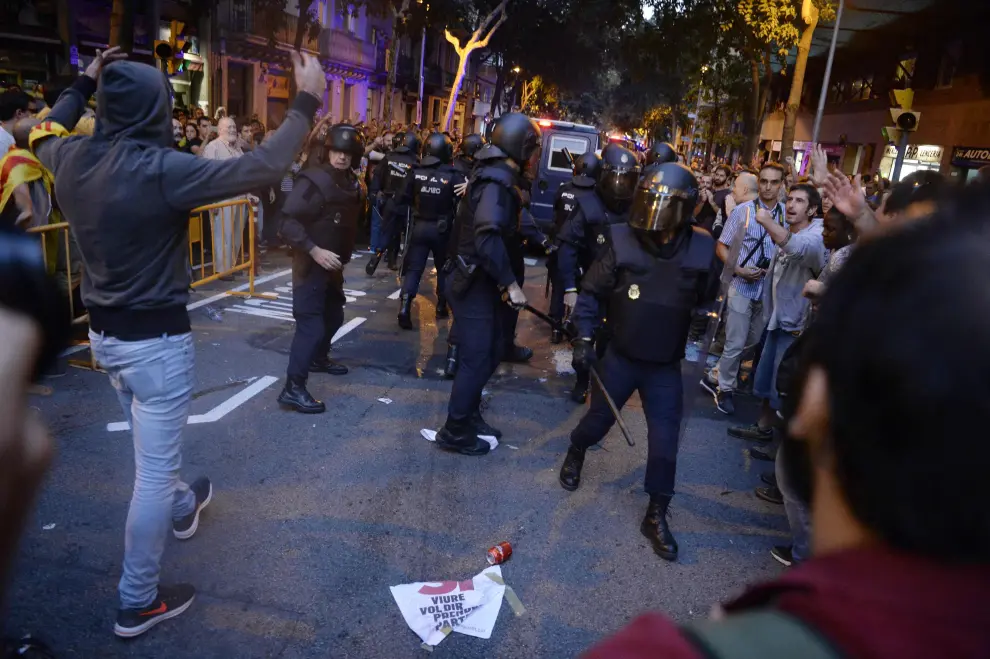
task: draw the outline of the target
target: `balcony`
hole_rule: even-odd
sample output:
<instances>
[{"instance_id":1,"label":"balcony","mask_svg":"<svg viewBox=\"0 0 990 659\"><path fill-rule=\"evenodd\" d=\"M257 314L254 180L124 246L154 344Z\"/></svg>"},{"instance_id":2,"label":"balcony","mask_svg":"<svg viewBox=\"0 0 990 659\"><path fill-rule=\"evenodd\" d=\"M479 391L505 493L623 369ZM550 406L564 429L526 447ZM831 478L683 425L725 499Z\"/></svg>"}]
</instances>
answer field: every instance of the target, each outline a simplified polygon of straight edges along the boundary
<instances>
[{"instance_id":1,"label":"balcony","mask_svg":"<svg viewBox=\"0 0 990 659\"><path fill-rule=\"evenodd\" d=\"M319 52L321 57L329 60L334 63L371 72L375 71L378 63L378 58L374 44L358 39L350 32L337 29L322 29L319 38Z\"/></svg>"},{"instance_id":2,"label":"balcony","mask_svg":"<svg viewBox=\"0 0 990 659\"><path fill-rule=\"evenodd\" d=\"M287 13L276 5L258 0L222 0L217 8L218 26L224 36L250 35L287 44L294 44L299 22L299 17ZM310 37L308 28L303 36L302 47L308 50L316 52L319 44L318 39Z\"/></svg>"}]
</instances>

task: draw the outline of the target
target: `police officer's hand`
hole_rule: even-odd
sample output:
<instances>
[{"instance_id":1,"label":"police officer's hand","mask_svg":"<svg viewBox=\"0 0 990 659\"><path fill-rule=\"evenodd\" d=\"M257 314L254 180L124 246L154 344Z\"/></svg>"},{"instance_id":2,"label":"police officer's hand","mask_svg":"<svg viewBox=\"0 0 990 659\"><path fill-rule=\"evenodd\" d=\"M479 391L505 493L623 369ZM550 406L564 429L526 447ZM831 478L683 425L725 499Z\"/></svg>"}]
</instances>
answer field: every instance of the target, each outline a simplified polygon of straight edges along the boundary
<instances>
[{"instance_id":1,"label":"police officer's hand","mask_svg":"<svg viewBox=\"0 0 990 659\"><path fill-rule=\"evenodd\" d=\"M463 196L466 192L468 186L468 182L466 181L456 185L453 188L456 196Z\"/></svg>"},{"instance_id":2,"label":"police officer's hand","mask_svg":"<svg viewBox=\"0 0 990 659\"><path fill-rule=\"evenodd\" d=\"M318 265L329 271L342 270L342 264L338 255L328 250L315 246L310 251L311 256Z\"/></svg>"},{"instance_id":3,"label":"police officer's hand","mask_svg":"<svg viewBox=\"0 0 990 659\"><path fill-rule=\"evenodd\" d=\"M566 292L563 300L564 304L569 310L573 310L576 304L578 296L577 292Z\"/></svg>"},{"instance_id":4,"label":"police officer's hand","mask_svg":"<svg viewBox=\"0 0 990 659\"><path fill-rule=\"evenodd\" d=\"M508 286L507 291L509 299L509 304L515 308L520 309L524 307L527 304L528 300L521 288L516 282L514 282Z\"/></svg>"},{"instance_id":5,"label":"police officer's hand","mask_svg":"<svg viewBox=\"0 0 990 659\"><path fill-rule=\"evenodd\" d=\"M572 366L576 371L585 372L589 370L595 363L597 357L591 340L578 338L572 341Z\"/></svg>"}]
</instances>

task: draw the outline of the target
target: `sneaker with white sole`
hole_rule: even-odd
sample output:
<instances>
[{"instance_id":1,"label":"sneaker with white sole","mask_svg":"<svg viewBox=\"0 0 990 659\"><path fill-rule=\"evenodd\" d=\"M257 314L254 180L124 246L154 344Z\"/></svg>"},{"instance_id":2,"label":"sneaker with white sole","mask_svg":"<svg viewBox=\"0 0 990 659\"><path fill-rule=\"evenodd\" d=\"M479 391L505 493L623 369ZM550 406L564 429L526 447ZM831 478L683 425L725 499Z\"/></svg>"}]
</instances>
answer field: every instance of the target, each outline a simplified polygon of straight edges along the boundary
<instances>
[{"instance_id":1,"label":"sneaker with white sole","mask_svg":"<svg viewBox=\"0 0 990 659\"><path fill-rule=\"evenodd\" d=\"M156 598L150 605L141 609L119 609L114 631L115 635L122 638L133 638L146 632L159 623L178 616L188 609L195 597L195 588L188 584L178 584L173 586L159 586Z\"/></svg>"},{"instance_id":2,"label":"sneaker with white sole","mask_svg":"<svg viewBox=\"0 0 990 659\"><path fill-rule=\"evenodd\" d=\"M792 546L774 546L770 552L773 558L786 567L791 567L793 564Z\"/></svg>"},{"instance_id":3,"label":"sneaker with white sole","mask_svg":"<svg viewBox=\"0 0 990 659\"><path fill-rule=\"evenodd\" d=\"M193 512L178 520L173 520L173 533L176 538L182 540L190 539L196 532L198 528L200 513L210 502L212 498L212 485L209 479L205 477L200 477L191 483L189 487L196 497L196 505Z\"/></svg>"}]
</instances>

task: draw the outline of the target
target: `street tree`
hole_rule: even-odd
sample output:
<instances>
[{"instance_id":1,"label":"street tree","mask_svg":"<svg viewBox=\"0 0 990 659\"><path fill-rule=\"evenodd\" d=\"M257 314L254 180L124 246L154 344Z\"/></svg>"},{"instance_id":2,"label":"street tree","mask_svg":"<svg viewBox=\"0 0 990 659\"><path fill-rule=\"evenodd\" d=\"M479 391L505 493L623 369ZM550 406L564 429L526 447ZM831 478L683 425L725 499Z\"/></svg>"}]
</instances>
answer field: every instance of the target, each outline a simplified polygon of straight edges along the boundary
<instances>
[{"instance_id":1,"label":"street tree","mask_svg":"<svg viewBox=\"0 0 990 659\"><path fill-rule=\"evenodd\" d=\"M448 131L455 110L458 93L467 69L470 56L477 50L486 48L492 36L505 21L507 17L506 8L509 0L502 0L497 7L485 16L471 34L466 43L462 45L460 39L453 34L448 28L443 31L446 39L454 48L459 58L457 70L448 101L448 105L443 124L443 130Z\"/></svg>"}]
</instances>

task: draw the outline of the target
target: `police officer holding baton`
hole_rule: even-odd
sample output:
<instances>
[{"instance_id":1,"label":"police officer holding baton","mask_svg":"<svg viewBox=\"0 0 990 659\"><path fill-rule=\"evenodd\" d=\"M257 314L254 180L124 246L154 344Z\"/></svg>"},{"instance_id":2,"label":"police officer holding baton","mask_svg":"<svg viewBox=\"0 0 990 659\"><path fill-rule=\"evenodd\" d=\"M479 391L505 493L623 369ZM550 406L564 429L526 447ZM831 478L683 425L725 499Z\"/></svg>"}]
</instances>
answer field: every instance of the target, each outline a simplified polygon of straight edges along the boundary
<instances>
[{"instance_id":1,"label":"police officer holding baton","mask_svg":"<svg viewBox=\"0 0 990 659\"><path fill-rule=\"evenodd\" d=\"M325 411L324 403L313 398L306 388L308 372L321 372L336 375L347 374L347 368L330 360L328 354L332 338L343 323L343 307L346 299L343 290L343 268L349 262L354 248L358 221L364 201L364 193L352 168L358 164L364 151L362 138L353 126L338 123L329 130L326 142L327 164L304 170L297 178L292 191L282 209L280 235L293 249L293 316L297 324L290 351L286 385L278 397L279 405L303 413L321 413Z\"/></svg>"},{"instance_id":2,"label":"police officer holding baton","mask_svg":"<svg viewBox=\"0 0 990 659\"><path fill-rule=\"evenodd\" d=\"M678 548L665 517L674 489L679 430L683 409L683 385L680 366L694 308L715 301L721 269L711 234L688 224L697 199L698 183L689 169L677 163L664 163L639 183L627 225L613 225L610 244L582 280L582 289L572 315L579 337L573 341L575 368L593 366L597 358L591 342L602 304L608 304L612 337L598 371L605 389L620 409L635 390L641 395L648 428L648 455L644 488L651 498L640 530L661 558L676 561ZM586 450L603 439L616 419L602 396L593 390L590 408L571 434L571 443L558 476L562 487L570 491L578 489Z\"/></svg>"}]
</instances>

